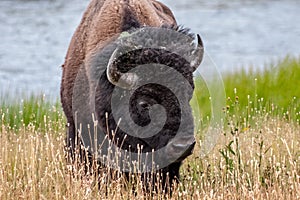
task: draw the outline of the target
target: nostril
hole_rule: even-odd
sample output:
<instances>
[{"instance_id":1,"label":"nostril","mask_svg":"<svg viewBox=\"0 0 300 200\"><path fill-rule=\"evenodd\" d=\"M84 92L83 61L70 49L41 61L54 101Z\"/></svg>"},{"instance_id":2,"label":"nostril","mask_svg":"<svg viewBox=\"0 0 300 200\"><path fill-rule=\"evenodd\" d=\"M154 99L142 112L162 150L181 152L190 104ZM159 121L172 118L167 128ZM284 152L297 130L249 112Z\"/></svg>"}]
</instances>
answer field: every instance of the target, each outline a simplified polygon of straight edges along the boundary
<instances>
[{"instance_id":1,"label":"nostril","mask_svg":"<svg viewBox=\"0 0 300 200\"><path fill-rule=\"evenodd\" d=\"M169 142L169 143L166 147L166 152L169 158L170 159L177 162L181 161L187 157L188 156L192 154L196 142L194 137L189 136L187 137L181 137Z\"/></svg>"},{"instance_id":2,"label":"nostril","mask_svg":"<svg viewBox=\"0 0 300 200\"><path fill-rule=\"evenodd\" d=\"M172 146L179 148L188 148L190 146L195 144L195 140L194 137L189 137L191 138L186 139L188 138L182 138L179 140L177 140L172 142Z\"/></svg>"},{"instance_id":3,"label":"nostril","mask_svg":"<svg viewBox=\"0 0 300 200\"><path fill-rule=\"evenodd\" d=\"M173 144L174 147L181 148L189 148L190 146L194 146L196 142L192 142L194 143L183 143Z\"/></svg>"},{"instance_id":4,"label":"nostril","mask_svg":"<svg viewBox=\"0 0 300 200\"><path fill-rule=\"evenodd\" d=\"M183 148L187 146L187 144L180 143L178 144L173 144L173 146L179 148Z\"/></svg>"},{"instance_id":5,"label":"nostril","mask_svg":"<svg viewBox=\"0 0 300 200\"><path fill-rule=\"evenodd\" d=\"M183 148L187 148L192 145L194 145L196 141L195 142L195 137L193 136L186 136L184 137L176 138L176 140L174 140L171 142L174 147Z\"/></svg>"},{"instance_id":6,"label":"nostril","mask_svg":"<svg viewBox=\"0 0 300 200\"><path fill-rule=\"evenodd\" d=\"M177 161L181 161L185 159L187 157L193 153L194 145L195 147L196 142L193 143L188 146L185 146L185 150L177 160Z\"/></svg>"}]
</instances>

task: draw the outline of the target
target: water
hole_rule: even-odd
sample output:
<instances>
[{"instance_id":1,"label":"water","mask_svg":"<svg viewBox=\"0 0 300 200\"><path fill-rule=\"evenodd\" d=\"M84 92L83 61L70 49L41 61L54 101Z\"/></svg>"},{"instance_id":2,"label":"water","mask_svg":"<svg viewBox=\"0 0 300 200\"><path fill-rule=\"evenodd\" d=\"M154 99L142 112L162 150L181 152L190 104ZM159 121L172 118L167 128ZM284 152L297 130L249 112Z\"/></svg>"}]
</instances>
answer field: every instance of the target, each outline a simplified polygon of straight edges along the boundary
<instances>
[{"instance_id":1,"label":"water","mask_svg":"<svg viewBox=\"0 0 300 200\"><path fill-rule=\"evenodd\" d=\"M250 65L260 69L264 64L289 55L300 56L300 27L299 23L300 15L300 1L292 0L283 1L257 0L208 1L202 0L163 0L173 11L179 23L191 28L195 32L200 33L204 41L206 50L221 72L232 71L242 67L247 69ZM89 0L74 0L70 1L60 0L0 0L0 7L0 93L8 93L27 95L33 93L44 93L52 97L58 97L61 77L61 67L72 35L81 18L83 12L88 4Z\"/></svg>"}]
</instances>

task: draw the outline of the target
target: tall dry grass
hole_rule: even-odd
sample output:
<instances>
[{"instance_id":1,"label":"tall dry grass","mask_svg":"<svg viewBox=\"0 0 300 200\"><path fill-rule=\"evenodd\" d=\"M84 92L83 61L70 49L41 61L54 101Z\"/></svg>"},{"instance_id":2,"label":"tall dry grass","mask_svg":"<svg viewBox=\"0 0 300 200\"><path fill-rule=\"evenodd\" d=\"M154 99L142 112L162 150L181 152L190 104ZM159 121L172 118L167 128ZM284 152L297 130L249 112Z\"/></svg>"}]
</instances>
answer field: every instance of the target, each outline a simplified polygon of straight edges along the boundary
<instances>
[{"instance_id":1,"label":"tall dry grass","mask_svg":"<svg viewBox=\"0 0 300 200\"><path fill-rule=\"evenodd\" d=\"M43 129L34 127L30 124L21 128L16 132L2 123L0 138L0 199L165 199L277 199L300 199L300 127L292 122L278 117L272 117L267 113L260 113L251 117L256 122L254 126L249 126L246 120L241 122L239 116L233 115L227 116L227 124L223 127L222 132L214 149L204 158L198 157L202 141L198 141L194 154L185 161L181 169L181 183L174 187L172 198L169 194L163 195L162 189L152 193L145 192L142 188L142 182L138 180L128 184L122 177L116 174L115 178L110 178L108 170L103 172L98 178L94 176L85 176L83 167L75 167L66 163L64 148L64 123L63 119L58 130L53 129L53 122L45 117ZM4 115L2 111L2 120Z\"/></svg>"}]
</instances>

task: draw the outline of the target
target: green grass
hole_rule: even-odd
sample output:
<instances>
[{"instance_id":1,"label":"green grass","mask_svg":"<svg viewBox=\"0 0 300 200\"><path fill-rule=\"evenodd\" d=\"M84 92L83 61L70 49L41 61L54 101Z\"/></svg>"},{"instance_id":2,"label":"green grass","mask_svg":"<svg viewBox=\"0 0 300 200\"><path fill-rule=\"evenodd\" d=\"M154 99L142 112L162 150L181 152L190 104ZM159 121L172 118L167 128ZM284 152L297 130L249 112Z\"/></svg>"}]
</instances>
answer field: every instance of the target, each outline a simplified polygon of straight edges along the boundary
<instances>
[{"instance_id":1,"label":"green grass","mask_svg":"<svg viewBox=\"0 0 300 200\"><path fill-rule=\"evenodd\" d=\"M49 100L45 99L45 96L41 95L38 96L32 95L28 98L26 98L19 100L15 100L9 97L10 98L4 99L3 95L1 98L0 111L0 116L1 118L0 123L0 127L5 126L6 128L16 132L29 126L34 127L35 129L43 132L50 127L45 126L50 123L47 122L51 122L51 128L57 131L63 127L62 124L65 123L64 115L63 115L60 102L58 100L54 102Z\"/></svg>"},{"instance_id":2,"label":"green grass","mask_svg":"<svg viewBox=\"0 0 300 200\"><path fill-rule=\"evenodd\" d=\"M300 59L295 59L287 58L276 65L272 65L266 68L261 72L256 72L251 69L248 73L244 70L229 76L225 76L224 80L227 96L233 98L238 96L241 107L245 107L250 106L251 109L255 109L258 105L270 109L278 108L282 109L281 113L290 119L297 120L299 121L299 117L300 106L299 102L300 98L300 91L299 87L300 83ZM293 113L294 115L289 115Z\"/></svg>"},{"instance_id":3,"label":"green grass","mask_svg":"<svg viewBox=\"0 0 300 200\"><path fill-rule=\"evenodd\" d=\"M226 108L231 114L239 112L239 115L243 115L245 117L250 114L262 109L266 112L273 110L272 114L279 115L282 117L299 122L300 118L300 91L299 87L300 83L300 58L290 58L288 57L277 64L273 64L261 70L245 69L239 70L233 73L223 75L223 79L226 95ZM196 80L196 88L194 96L200 108L201 113L196 113L203 119L209 118L211 114L211 103L209 99L210 95L208 90L203 80L199 76ZM193 102L192 106L195 106L195 102ZM239 106L234 106L237 102Z\"/></svg>"}]
</instances>

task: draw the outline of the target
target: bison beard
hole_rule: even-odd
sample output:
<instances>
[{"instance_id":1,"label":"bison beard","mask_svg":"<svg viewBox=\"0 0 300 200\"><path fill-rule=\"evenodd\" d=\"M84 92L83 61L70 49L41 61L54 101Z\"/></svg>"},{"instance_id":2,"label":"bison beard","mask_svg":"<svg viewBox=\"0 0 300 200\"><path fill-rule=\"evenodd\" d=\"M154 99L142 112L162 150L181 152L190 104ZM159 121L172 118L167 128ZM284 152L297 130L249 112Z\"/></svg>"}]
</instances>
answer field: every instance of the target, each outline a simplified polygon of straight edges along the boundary
<instances>
[{"instance_id":1,"label":"bison beard","mask_svg":"<svg viewBox=\"0 0 300 200\"><path fill-rule=\"evenodd\" d=\"M117 58L112 60L112 68L105 69L107 73L103 73L96 77L94 100L95 110L95 116L103 132L120 148L135 153L139 152L138 146L143 146L142 153L150 153L165 147L170 156L177 155L180 151L180 156L171 163L159 170L163 186L170 186L172 182L179 180L179 169L182 161L191 154L195 144L193 134L194 128L190 105L188 103L192 97L194 87L192 74L201 62L203 54L202 42L198 35L198 46L202 48L194 50L198 55L193 59L189 61L177 53L170 52L164 48L140 48L121 55ZM156 1L148 0L132 1L126 0L115 1L111 0L101 1L92 0L84 16L80 25L76 31L71 42L63 69L63 74L61 88L61 96L62 104L69 125L67 133L66 144L68 151L68 157L72 163L77 155L88 170L94 161L91 147L86 151L82 148L83 140L74 127L81 122L75 122L75 114L74 101L81 96L86 96L87 101L82 103L89 104L91 93L91 80L98 70L97 66L103 66L108 64L103 57L111 57L119 47L115 41L119 35L137 32L143 28L141 24L151 27L155 26L167 30L171 30L184 35L192 40L194 39L187 29L183 29L176 26L176 22L170 10L164 5ZM169 89L165 86L153 83L144 85L136 89L130 99L129 105L130 117L133 123L145 128L151 121L149 110L152 106L159 104L165 108L167 117L163 128L155 135L143 138L138 137L138 133L133 134L125 132L121 129L116 129L117 123L111 108L112 96L114 89L121 86L111 81L121 77L107 78L111 71L123 74L136 67L145 64L170 66L185 78L192 90L185 91L179 86L176 92L186 103L180 107L178 97ZM94 23L94 31L88 23L97 22L96 15L104 9L109 10L115 6L122 8L109 14L103 12L102 23ZM189 137L182 137L170 143L175 138L183 118L188 119L183 128ZM80 78L90 80L79 86L84 94L75 94L76 86L75 80ZM157 71L142 78L160 77L174 83L173 76L165 77ZM152 173L146 172L141 175L146 184ZM103 30L106 25L110 31L115 30L112 34ZM144 8L143 14L136 10L137 7ZM80 77L80 69L85 70L84 77ZM111 130L116 130L113 136ZM99 165L105 167L105 162ZM151 17L153 17L152 21L148 21ZM109 17L105 23L105 17Z\"/></svg>"}]
</instances>

